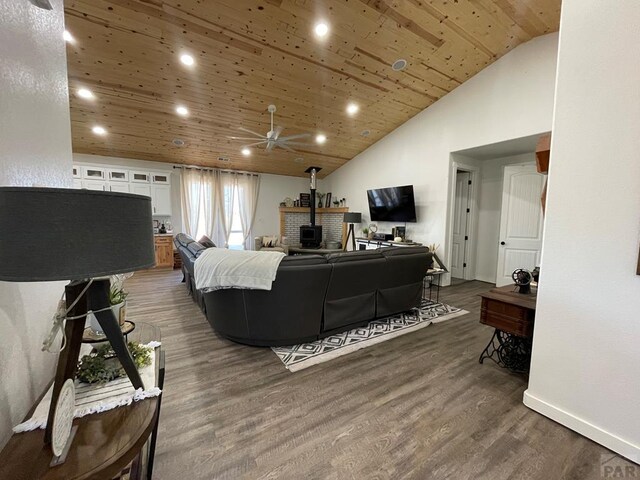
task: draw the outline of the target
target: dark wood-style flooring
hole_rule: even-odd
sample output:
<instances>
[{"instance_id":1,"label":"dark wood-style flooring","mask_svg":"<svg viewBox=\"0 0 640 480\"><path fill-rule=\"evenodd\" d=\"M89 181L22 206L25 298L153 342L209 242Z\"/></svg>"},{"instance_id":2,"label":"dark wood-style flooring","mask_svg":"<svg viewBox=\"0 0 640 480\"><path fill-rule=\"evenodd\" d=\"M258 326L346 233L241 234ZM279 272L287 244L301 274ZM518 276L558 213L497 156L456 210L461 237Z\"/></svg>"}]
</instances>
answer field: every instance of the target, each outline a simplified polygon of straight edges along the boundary
<instances>
[{"instance_id":1,"label":"dark wood-style flooring","mask_svg":"<svg viewBox=\"0 0 640 480\"><path fill-rule=\"evenodd\" d=\"M492 285L475 281L441 289L441 301L469 310L470 314L438 325L434 325L296 373L289 373L270 349L238 345L217 336L188 294L178 271L158 270L136 274L127 284L130 291L128 312L132 319L153 323L161 328L166 358L166 376L154 478L163 480L194 479L530 479L600 479L601 455L613 456L608 450L532 411L521 403L527 379L504 370L491 363L478 364L478 357L493 331L479 323L479 295Z\"/></svg>"}]
</instances>

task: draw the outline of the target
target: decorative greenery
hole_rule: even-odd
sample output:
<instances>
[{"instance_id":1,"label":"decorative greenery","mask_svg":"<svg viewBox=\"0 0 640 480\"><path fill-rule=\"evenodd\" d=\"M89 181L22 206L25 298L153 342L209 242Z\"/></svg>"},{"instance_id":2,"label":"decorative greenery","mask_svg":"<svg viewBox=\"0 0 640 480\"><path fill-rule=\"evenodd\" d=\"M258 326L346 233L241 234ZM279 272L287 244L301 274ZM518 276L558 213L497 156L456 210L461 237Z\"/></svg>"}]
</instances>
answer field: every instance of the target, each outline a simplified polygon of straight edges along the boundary
<instances>
[{"instance_id":1,"label":"decorative greenery","mask_svg":"<svg viewBox=\"0 0 640 480\"><path fill-rule=\"evenodd\" d=\"M119 289L116 285L112 285L110 289L109 295L110 305L117 305L125 301L128 295L128 292L124 290L121 286Z\"/></svg>"},{"instance_id":2,"label":"decorative greenery","mask_svg":"<svg viewBox=\"0 0 640 480\"><path fill-rule=\"evenodd\" d=\"M77 377L80 381L91 384L96 383L105 383L115 379L126 375L110 344L107 342L95 348L89 355L84 355L79 362L77 370ZM128 348L134 360L135 365L138 369L151 365L151 347L147 347L137 342L128 342Z\"/></svg>"},{"instance_id":3,"label":"decorative greenery","mask_svg":"<svg viewBox=\"0 0 640 480\"><path fill-rule=\"evenodd\" d=\"M363 235L366 237L367 237L369 233L369 229L366 227L365 226L362 230Z\"/></svg>"}]
</instances>

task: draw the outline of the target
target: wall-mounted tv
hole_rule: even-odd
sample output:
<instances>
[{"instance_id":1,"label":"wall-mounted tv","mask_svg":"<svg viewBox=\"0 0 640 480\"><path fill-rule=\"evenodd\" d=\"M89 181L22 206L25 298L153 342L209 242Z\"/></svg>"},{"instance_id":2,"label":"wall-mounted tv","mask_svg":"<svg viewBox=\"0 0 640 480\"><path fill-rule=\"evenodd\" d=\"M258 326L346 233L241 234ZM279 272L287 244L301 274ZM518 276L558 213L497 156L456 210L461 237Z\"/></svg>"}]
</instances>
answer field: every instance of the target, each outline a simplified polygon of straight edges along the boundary
<instances>
[{"instance_id":1,"label":"wall-mounted tv","mask_svg":"<svg viewBox=\"0 0 640 480\"><path fill-rule=\"evenodd\" d=\"M370 215L372 221L407 222L417 222L415 206L413 185L402 186L367 190Z\"/></svg>"}]
</instances>

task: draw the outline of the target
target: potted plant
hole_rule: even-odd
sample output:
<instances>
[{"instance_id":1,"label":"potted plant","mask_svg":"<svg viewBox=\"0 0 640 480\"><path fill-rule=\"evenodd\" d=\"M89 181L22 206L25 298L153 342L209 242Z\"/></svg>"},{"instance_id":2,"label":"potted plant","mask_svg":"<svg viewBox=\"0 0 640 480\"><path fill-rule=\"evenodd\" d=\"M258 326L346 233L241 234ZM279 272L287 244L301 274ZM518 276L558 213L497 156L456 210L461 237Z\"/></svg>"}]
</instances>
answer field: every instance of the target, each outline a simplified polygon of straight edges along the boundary
<instances>
[{"instance_id":1,"label":"potted plant","mask_svg":"<svg viewBox=\"0 0 640 480\"><path fill-rule=\"evenodd\" d=\"M364 238L369 238L369 229L366 227L365 226L362 230L362 231Z\"/></svg>"},{"instance_id":2,"label":"potted plant","mask_svg":"<svg viewBox=\"0 0 640 480\"><path fill-rule=\"evenodd\" d=\"M127 376L109 343L104 343L95 348L89 355L84 355L78 363L77 374L77 378L82 382L91 384L96 383L105 383L120 377ZM152 348L141 344L137 342L128 342L128 348L138 370L151 364L151 354Z\"/></svg>"},{"instance_id":3,"label":"potted plant","mask_svg":"<svg viewBox=\"0 0 640 480\"><path fill-rule=\"evenodd\" d=\"M123 282L133 274L118 274L111 276L111 285L109 295L109 299L113 313L121 326L126 322L126 299L129 293L124 289ZM89 315L90 326L93 331L101 335L103 334L102 329L97 319L93 313Z\"/></svg>"}]
</instances>

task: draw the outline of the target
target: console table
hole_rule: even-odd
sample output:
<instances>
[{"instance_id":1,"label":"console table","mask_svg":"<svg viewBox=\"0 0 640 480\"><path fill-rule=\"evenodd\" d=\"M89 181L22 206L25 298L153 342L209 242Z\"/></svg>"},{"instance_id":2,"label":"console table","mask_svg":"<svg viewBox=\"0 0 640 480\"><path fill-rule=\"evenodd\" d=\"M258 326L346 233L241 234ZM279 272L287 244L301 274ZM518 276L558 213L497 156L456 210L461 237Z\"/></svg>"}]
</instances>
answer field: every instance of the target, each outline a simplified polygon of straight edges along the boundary
<instances>
[{"instance_id":1,"label":"console table","mask_svg":"<svg viewBox=\"0 0 640 480\"><path fill-rule=\"evenodd\" d=\"M357 249L360 250L375 249L383 247L402 246L400 247L413 246L422 246L422 243L408 242L398 242L387 240L379 240L364 238L356 238Z\"/></svg>"},{"instance_id":2,"label":"console table","mask_svg":"<svg viewBox=\"0 0 640 480\"><path fill-rule=\"evenodd\" d=\"M162 395L135 402L129 405L75 419L73 423L78 429L73 439L64 463L53 467L49 466L53 456L50 447L44 444L44 429L14 434L0 454L0 479L31 480L40 479L49 480L109 479L118 475L130 465L129 479L151 479ZM160 346L156 350L156 377L159 388L163 389L164 377L164 352Z\"/></svg>"},{"instance_id":3,"label":"console table","mask_svg":"<svg viewBox=\"0 0 640 480\"><path fill-rule=\"evenodd\" d=\"M527 373L529 369L536 304L536 293L522 294L517 292L515 284L502 287L495 288L486 293L481 295L482 299L480 323L490 326L495 328L493 336L481 354L478 362L482 364L484 359L490 359L499 365L517 373Z\"/></svg>"}]
</instances>

